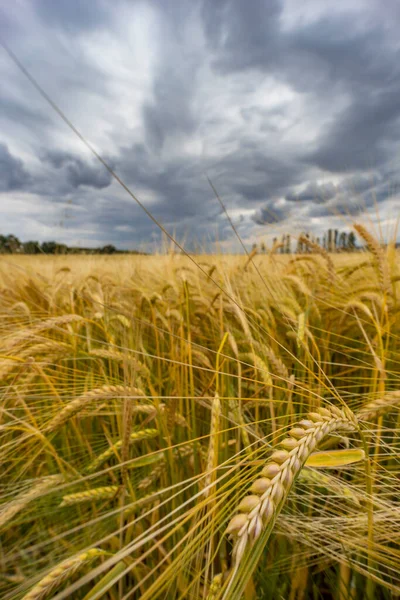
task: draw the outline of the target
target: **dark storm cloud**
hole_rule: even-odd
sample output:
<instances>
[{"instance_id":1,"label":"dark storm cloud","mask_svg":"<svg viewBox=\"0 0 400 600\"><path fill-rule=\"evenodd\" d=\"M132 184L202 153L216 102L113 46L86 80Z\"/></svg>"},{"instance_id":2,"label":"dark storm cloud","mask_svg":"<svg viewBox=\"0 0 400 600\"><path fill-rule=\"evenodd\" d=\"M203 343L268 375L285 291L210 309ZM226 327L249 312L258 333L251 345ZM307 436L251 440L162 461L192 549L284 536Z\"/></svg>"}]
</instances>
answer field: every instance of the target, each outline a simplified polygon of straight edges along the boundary
<instances>
[{"instance_id":1,"label":"dark storm cloud","mask_svg":"<svg viewBox=\"0 0 400 600\"><path fill-rule=\"evenodd\" d=\"M321 205L313 206L309 208L308 216L312 218L325 218L342 216L355 217L365 212L366 210L374 205L374 199L372 195L368 194L365 197L356 199L354 197L343 195L336 197L334 201Z\"/></svg>"},{"instance_id":2,"label":"dark storm cloud","mask_svg":"<svg viewBox=\"0 0 400 600\"><path fill-rule=\"evenodd\" d=\"M318 147L309 155L308 159L321 168L333 172L344 172L354 169L364 170L369 165L376 167L381 165L389 159L393 150L393 144L400 138L400 77L399 81L384 90L372 90L366 95L356 95L353 104L322 134Z\"/></svg>"},{"instance_id":3,"label":"dark storm cloud","mask_svg":"<svg viewBox=\"0 0 400 600\"><path fill-rule=\"evenodd\" d=\"M279 20L282 13L283 2L259 0L247 6L240 0L219 3L218 9L211 0L204 3L205 32L216 50L215 67L226 73L256 69L274 76L279 80L289 82L293 88L308 94L314 93L333 98L338 93L347 94L347 106L332 118L329 126L324 128L314 148L305 158L308 162L328 171L343 172L353 169L363 169L380 164L388 158L387 141L398 141L400 133L400 104L398 100L400 93L400 49L394 20L391 31L379 16L377 5L366 6L367 25L361 25L365 19L361 7L359 24L352 15L333 15L328 12L310 24L301 25L293 30L281 32ZM395 4L389 4L384 10L396 12Z\"/></svg>"},{"instance_id":4,"label":"dark storm cloud","mask_svg":"<svg viewBox=\"0 0 400 600\"><path fill-rule=\"evenodd\" d=\"M33 179L26 170L24 166L23 161L15 157L9 152L8 147L4 144L0 143L0 192L20 191L26 189Z\"/></svg>"},{"instance_id":5,"label":"dark storm cloud","mask_svg":"<svg viewBox=\"0 0 400 600\"><path fill-rule=\"evenodd\" d=\"M306 188L302 191L298 193L292 192L286 195L285 199L290 202L307 202L322 203L326 202L332 198L336 195L338 191L336 186L330 182L325 184L318 185L317 183L313 182L308 184Z\"/></svg>"},{"instance_id":6,"label":"dark storm cloud","mask_svg":"<svg viewBox=\"0 0 400 600\"><path fill-rule=\"evenodd\" d=\"M206 223L212 223L220 212L219 204L206 178L206 173L210 178L218 193L229 209L232 205L232 199L241 206L255 208L261 204L268 204L253 220L257 223L277 222L284 219L288 213L288 209L272 207L267 203L272 192L276 196L287 191L290 186L301 181L303 170L289 157L275 158L260 142L243 140L236 152L224 157L222 164L217 167L210 161L201 161L187 158L183 162L181 158L166 164L160 163L159 159L141 143L123 151L124 160L119 164L124 180L131 185L132 189L151 189L156 195L155 201L151 203L151 212L165 221L175 226L183 220L193 219L192 227L196 228L200 218Z\"/></svg>"},{"instance_id":7,"label":"dark storm cloud","mask_svg":"<svg viewBox=\"0 0 400 600\"><path fill-rule=\"evenodd\" d=\"M284 153L280 156L276 153L274 148L269 147L264 141L253 141L243 140L238 146L238 151L224 159L224 164L232 180L232 189L244 197L250 203L254 201L263 201L272 196L279 196L291 186L301 182L304 174L304 167L294 157Z\"/></svg>"},{"instance_id":8,"label":"dark storm cloud","mask_svg":"<svg viewBox=\"0 0 400 600\"><path fill-rule=\"evenodd\" d=\"M328 93L335 91L340 84L351 85L355 93L361 85L369 89L385 86L399 74L395 20L391 31L378 13L379 7L372 2L360 7L359 14L335 14L328 10L310 22L300 20L294 28L283 30L281 24L284 2L277 0L256 0L247 6L240 0L223 0L218 3L206 0L203 9L204 28L210 42L215 50L215 67L226 73L254 69L265 71L283 80L289 80L293 86L303 91L311 91L329 84ZM395 10L394 6L386 6L386 11Z\"/></svg>"},{"instance_id":9,"label":"dark storm cloud","mask_svg":"<svg viewBox=\"0 0 400 600\"><path fill-rule=\"evenodd\" d=\"M309 183L305 188L297 193L293 192L286 195L285 199L293 205L297 202L308 206L308 216L313 217L325 217L343 215L355 216L362 213L374 205L388 199L395 190L396 179L391 171L387 171L384 175L377 172L369 175L359 175L349 176L336 185L331 182L320 184L313 182Z\"/></svg>"},{"instance_id":10,"label":"dark storm cloud","mask_svg":"<svg viewBox=\"0 0 400 600\"><path fill-rule=\"evenodd\" d=\"M108 187L112 181L112 176L97 160L93 160L89 163L76 156L59 151L49 151L44 154L43 160L48 163L56 169L61 171L67 185L75 189L81 186L85 186L97 189L102 189ZM108 160L108 163L112 169L113 165L111 160Z\"/></svg>"},{"instance_id":11,"label":"dark storm cloud","mask_svg":"<svg viewBox=\"0 0 400 600\"><path fill-rule=\"evenodd\" d=\"M289 213L287 207L281 207L274 205L274 202L268 202L253 214L252 219L256 224L261 225L271 224L278 223L284 220L288 217Z\"/></svg>"},{"instance_id":12,"label":"dark storm cloud","mask_svg":"<svg viewBox=\"0 0 400 600\"><path fill-rule=\"evenodd\" d=\"M329 217L343 215L354 217L363 213L370 208L378 206L392 197L397 190L398 192L399 179L398 175L393 173L389 169L383 174L377 173L373 176L357 176L349 177L336 187L336 193L333 197L322 203L318 204L313 203L309 207L308 215L311 217Z\"/></svg>"},{"instance_id":13,"label":"dark storm cloud","mask_svg":"<svg viewBox=\"0 0 400 600\"><path fill-rule=\"evenodd\" d=\"M188 138L192 135L199 123L199 115L194 113L192 105L196 89L196 74L204 57L200 56L195 47L188 47L192 40L188 39L185 29L191 17L190 5L169 1L157 2L162 16L162 26L158 43L163 44L163 54L154 75L151 99L143 105L143 117L146 134L146 140L153 152L158 153L162 150L164 143L170 137L178 138L184 136Z\"/></svg>"}]
</instances>

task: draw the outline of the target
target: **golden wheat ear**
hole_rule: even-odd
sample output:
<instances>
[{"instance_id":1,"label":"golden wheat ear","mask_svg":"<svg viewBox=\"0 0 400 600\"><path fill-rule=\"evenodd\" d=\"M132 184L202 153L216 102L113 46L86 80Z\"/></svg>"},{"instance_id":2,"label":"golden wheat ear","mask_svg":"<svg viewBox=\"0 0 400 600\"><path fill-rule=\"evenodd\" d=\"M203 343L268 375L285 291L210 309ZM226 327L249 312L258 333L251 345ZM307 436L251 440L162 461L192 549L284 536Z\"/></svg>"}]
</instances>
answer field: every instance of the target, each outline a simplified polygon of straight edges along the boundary
<instances>
[{"instance_id":1,"label":"golden wheat ear","mask_svg":"<svg viewBox=\"0 0 400 600\"><path fill-rule=\"evenodd\" d=\"M90 563L97 558L109 555L110 554L98 548L93 548L64 561L54 568L42 579L34 586L30 592L23 597L23 600L43 600L49 597L49 595L63 583L75 574L79 570Z\"/></svg>"},{"instance_id":2,"label":"golden wheat ear","mask_svg":"<svg viewBox=\"0 0 400 600\"><path fill-rule=\"evenodd\" d=\"M293 484L311 453L324 438L336 431L353 432L358 428L357 419L353 414L335 407L318 409L289 430L288 435L273 452L269 460L249 489L250 494L244 497L237 507L237 513L229 522L226 533L234 538L233 557L234 568L223 598L232 600L240 597L252 570L256 565L257 558L272 531L274 523L284 504ZM252 569L246 571L246 576L239 577L244 571L244 563L253 563ZM256 549L255 544L259 538L263 541ZM246 553L249 560L244 560ZM254 552L254 560L250 559Z\"/></svg>"},{"instance_id":3,"label":"golden wheat ear","mask_svg":"<svg viewBox=\"0 0 400 600\"><path fill-rule=\"evenodd\" d=\"M385 253L380 243L363 225L358 223L359 224L354 224L354 228L360 236L366 243L368 248L374 257L379 275L380 284L383 293L390 294L392 293L392 287L389 274L388 263L385 257Z\"/></svg>"}]
</instances>

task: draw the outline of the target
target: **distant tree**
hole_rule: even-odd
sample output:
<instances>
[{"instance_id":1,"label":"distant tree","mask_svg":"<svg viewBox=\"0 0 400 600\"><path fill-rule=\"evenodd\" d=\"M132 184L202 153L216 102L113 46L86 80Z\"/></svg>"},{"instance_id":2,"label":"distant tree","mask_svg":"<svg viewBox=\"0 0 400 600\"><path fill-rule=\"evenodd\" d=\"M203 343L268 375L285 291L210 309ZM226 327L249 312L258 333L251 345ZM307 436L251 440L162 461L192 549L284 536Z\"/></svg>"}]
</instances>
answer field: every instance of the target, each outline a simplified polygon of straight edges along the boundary
<instances>
[{"instance_id":1,"label":"distant tree","mask_svg":"<svg viewBox=\"0 0 400 600\"><path fill-rule=\"evenodd\" d=\"M38 241L28 241L24 243L23 244L23 249L24 253L29 254L36 254L40 253L40 245Z\"/></svg>"},{"instance_id":2,"label":"distant tree","mask_svg":"<svg viewBox=\"0 0 400 600\"><path fill-rule=\"evenodd\" d=\"M100 253L103 254L114 254L117 250L115 246L110 244L106 245L101 248L100 249Z\"/></svg>"},{"instance_id":3,"label":"distant tree","mask_svg":"<svg viewBox=\"0 0 400 600\"><path fill-rule=\"evenodd\" d=\"M46 241L48 242L43 242L41 245L41 250L46 254L55 254L58 244L54 241Z\"/></svg>"},{"instance_id":4,"label":"distant tree","mask_svg":"<svg viewBox=\"0 0 400 600\"><path fill-rule=\"evenodd\" d=\"M291 236L288 234L286 237L285 252L288 254L290 254L291 250Z\"/></svg>"},{"instance_id":5,"label":"distant tree","mask_svg":"<svg viewBox=\"0 0 400 600\"><path fill-rule=\"evenodd\" d=\"M337 251L338 243L338 235L339 233L337 229L334 230L334 234L333 251L335 252Z\"/></svg>"},{"instance_id":6,"label":"distant tree","mask_svg":"<svg viewBox=\"0 0 400 600\"><path fill-rule=\"evenodd\" d=\"M6 236L0 234L0 253L17 253L23 250L22 242L21 244L20 240L15 236L11 234Z\"/></svg>"},{"instance_id":7,"label":"distant tree","mask_svg":"<svg viewBox=\"0 0 400 600\"><path fill-rule=\"evenodd\" d=\"M339 238L339 246L342 250L346 250L347 248L347 233L345 232L341 232Z\"/></svg>"},{"instance_id":8,"label":"distant tree","mask_svg":"<svg viewBox=\"0 0 400 600\"><path fill-rule=\"evenodd\" d=\"M0 235L0 253L5 253L6 251L6 240L7 240L6 236Z\"/></svg>"},{"instance_id":9,"label":"distant tree","mask_svg":"<svg viewBox=\"0 0 400 600\"><path fill-rule=\"evenodd\" d=\"M298 240L297 241L296 253L299 254L303 253L304 247L303 248L303 243L300 239L300 237L304 235L305 234L301 234L301 235Z\"/></svg>"},{"instance_id":10,"label":"distant tree","mask_svg":"<svg viewBox=\"0 0 400 600\"><path fill-rule=\"evenodd\" d=\"M328 232L328 249L327 247L328 252L332 252L332 229L329 229Z\"/></svg>"},{"instance_id":11,"label":"distant tree","mask_svg":"<svg viewBox=\"0 0 400 600\"><path fill-rule=\"evenodd\" d=\"M356 247L356 237L353 231L352 231L348 234L347 247L349 251L353 251Z\"/></svg>"},{"instance_id":12,"label":"distant tree","mask_svg":"<svg viewBox=\"0 0 400 600\"><path fill-rule=\"evenodd\" d=\"M311 252L310 246L306 243L304 243L303 246L303 252L308 254L309 253ZM307 231L304 235L307 240L310 240L311 238L309 231L308 233Z\"/></svg>"},{"instance_id":13,"label":"distant tree","mask_svg":"<svg viewBox=\"0 0 400 600\"><path fill-rule=\"evenodd\" d=\"M325 233L323 236L322 244L324 249L327 249L327 237Z\"/></svg>"},{"instance_id":14,"label":"distant tree","mask_svg":"<svg viewBox=\"0 0 400 600\"><path fill-rule=\"evenodd\" d=\"M266 247L264 242L262 242L261 245L261 253L264 254L266 253Z\"/></svg>"},{"instance_id":15,"label":"distant tree","mask_svg":"<svg viewBox=\"0 0 400 600\"><path fill-rule=\"evenodd\" d=\"M1 240L2 252L5 253L17 253L22 251L22 245L19 239L15 236L11 234L6 236L1 236Z\"/></svg>"}]
</instances>

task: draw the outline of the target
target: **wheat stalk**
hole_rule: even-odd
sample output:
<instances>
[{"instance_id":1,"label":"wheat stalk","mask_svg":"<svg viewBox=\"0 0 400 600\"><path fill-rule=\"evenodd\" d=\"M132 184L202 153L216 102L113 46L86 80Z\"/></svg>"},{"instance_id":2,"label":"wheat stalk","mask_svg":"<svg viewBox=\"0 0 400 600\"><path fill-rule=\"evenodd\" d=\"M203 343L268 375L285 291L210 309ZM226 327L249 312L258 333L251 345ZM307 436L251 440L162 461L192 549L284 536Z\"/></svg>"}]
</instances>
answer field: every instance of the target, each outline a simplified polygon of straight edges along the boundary
<instances>
[{"instance_id":1,"label":"wheat stalk","mask_svg":"<svg viewBox=\"0 0 400 600\"><path fill-rule=\"evenodd\" d=\"M188 424L185 418L180 414L175 412L174 415L174 422L179 426L187 428ZM158 407L158 412L159 410L160 414L164 414L166 409L165 404L160 404Z\"/></svg>"},{"instance_id":2,"label":"wheat stalk","mask_svg":"<svg viewBox=\"0 0 400 600\"><path fill-rule=\"evenodd\" d=\"M249 264L253 259L256 255L258 251L256 247L252 249L252 250L247 256L247 257L243 270L246 271Z\"/></svg>"},{"instance_id":3,"label":"wheat stalk","mask_svg":"<svg viewBox=\"0 0 400 600\"><path fill-rule=\"evenodd\" d=\"M117 450L121 449L123 444L123 440L119 440L111 446L105 451L101 454L87 467L86 471L89 473L96 471L98 467L114 455ZM142 440L156 437L160 432L156 429L143 429L145 430L136 431L132 432L129 437L128 442L129 445L134 442Z\"/></svg>"},{"instance_id":4,"label":"wheat stalk","mask_svg":"<svg viewBox=\"0 0 400 600\"><path fill-rule=\"evenodd\" d=\"M220 426L221 402L217 393L212 401L211 416L211 425L209 445L206 469L206 474L204 482L204 494L206 498L209 495L210 491L209 485L215 480L218 455L218 438Z\"/></svg>"},{"instance_id":5,"label":"wheat stalk","mask_svg":"<svg viewBox=\"0 0 400 600\"><path fill-rule=\"evenodd\" d=\"M96 400L108 398L114 398L119 395L134 397L144 397L143 391L134 387L129 387L122 385L117 385L115 386L105 386L87 392L81 396L68 403L50 422L42 431L45 434L51 433L66 423L67 421Z\"/></svg>"},{"instance_id":6,"label":"wheat stalk","mask_svg":"<svg viewBox=\"0 0 400 600\"><path fill-rule=\"evenodd\" d=\"M258 355L253 352L247 353L240 353L240 359L245 362L252 362L256 371L260 373L260 377L267 388L271 387L273 383L269 369L265 362Z\"/></svg>"},{"instance_id":7,"label":"wheat stalk","mask_svg":"<svg viewBox=\"0 0 400 600\"><path fill-rule=\"evenodd\" d=\"M62 502L60 503L60 507L70 506L70 505L92 501L111 499L115 497L119 489L119 486L105 486L101 487L93 488L92 489L82 492L75 493L64 496Z\"/></svg>"},{"instance_id":8,"label":"wheat stalk","mask_svg":"<svg viewBox=\"0 0 400 600\"><path fill-rule=\"evenodd\" d=\"M223 575L224 574L220 573L216 575L215 575L212 581L207 595L206 600L216 600L220 591L221 591L223 580Z\"/></svg>"},{"instance_id":9,"label":"wheat stalk","mask_svg":"<svg viewBox=\"0 0 400 600\"><path fill-rule=\"evenodd\" d=\"M14 334L10 344L8 346L9 349L14 348L19 343L24 340L33 337L36 333L75 322L81 322L85 320L82 316L75 314L69 314L56 317L52 317L46 320L36 323L29 328L18 331Z\"/></svg>"},{"instance_id":10,"label":"wheat stalk","mask_svg":"<svg viewBox=\"0 0 400 600\"><path fill-rule=\"evenodd\" d=\"M165 470L166 457L164 453L160 453L161 457L161 463L152 469L151 473L146 477L142 479L138 485L139 490L146 489L149 487L159 479ZM192 455L194 451L192 444L186 444L174 449L173 454L181 459Z\"/></svg>"},{"instance_id":11,"label":"wheat stalk","mask_svg":"<svg viewBox=\"0 0 400 600\"><path fill-rule=\"evenodd\" d=\"M140 373L144 375L149 375L149 371L148 367L138 360L134 358L130 355L113 349L97 348L99 349L94 349L89 352L90 356L94 356L100 358L122 362L128 359L131 368Z\"/></svg>"},{"instance_id":12,"label":"wheat stalk","mask_svg":"<svg viewBox=\"0 0 400 600\"><path fill-rule=\"evenodd\" d=\"M170 487L166 488L163 488L155 492L152 492L135 500L134 502L127 505L122 512L125 518L129 517L130 515L138 512L138 510L149 504L157 502L160 496L171 492Z\"/></svg>"},{"instance_id":13,"label":"wheat stalk","mask_svg":"<svg viewBox=\"0 0 400 600\"><path fill-rule=\"evenodd\" d=\"M334 264L332 259L329 255L326 249L320 246L320 245L303 235L299 236L299 242L304 244L315 252L321 255L325 260L327 264L329 281L332 285L335 281L335 277L336 277Z\"/></svg>"},{"instance_id":14,"label":"wheat stalk","mask_svg":"<svg viewBox=\"0 0 400 600\"><path fill-rule=\"evenodd\" d=\"M384 293L391 294L392 291L387 262L382 247L376 238L361 224L354 224L354 228L360 236L367 243L368 248L375 257L378 269L379 277L382 290Z\"/></svg>"},{"instance_id":15,"label":"wheat stalk","mask_svg":"<svg viewBox=\"0 0 400 600\"><path fill-rule=\"evenodd\" d=\"M235 577L239 565L245 553L267 527L271 530L274 522L280 512L289 493L293 483L307 459L320 441L326 436L337 430L348 431L353 431L357 429L357 420L349 411L345 411L335 407L319 408L317 412L308 414L308 419L302 420L288 432L289 436L280 442L280 448L274 451L266 465L261 472L261 477L254 481L249 490L251 494L244 497L237 508L238 513L229 522L226 532L234 538L233 559L234 568L228 588L223 598L230 598L227 594Z\"/></svg>"},{"instance_id":16,"label":"wheat stalk","mask_svg":"<svg viewBox=\"0 0 400 600\"><path fill-rule=\"evenodd\" d=\"M82 566L98 557L107 555L109 553L103 550L96 548L92 548L72 558L66 560L62 562L48 573L47 575L34 586L29 593L24 596L22 600L41 600L47 596L64 581L70 577Z\"/></svg>"},{"instance_id":17,"label":"wheat stalk","mask_svg":"<svg viewBox=\"0 0 400 600\"><path fill-rule=\"evenodd\" d=\"M400 392L399 390L393 391L386 394L381 398L376 399L368 403L362 408L358 411L357 415L358 419L363 421L367 421L388 412L393 408L400 404Z\"/></svg>"},{"instance_id":18,"label":"wheat stalk","mask_svg":"<svg viewBox=\"0 0 400 600\"><path fill-rule=\"evenodd\" d=\"M8 522L22 509L33 500L39 497L50 488L56 487L66 479L61 475L52 475L40 479L29 489L27 491L23 492L13 500L5 505L0 512L0 528L4 526Z\"/></svg>"}]
</instances>

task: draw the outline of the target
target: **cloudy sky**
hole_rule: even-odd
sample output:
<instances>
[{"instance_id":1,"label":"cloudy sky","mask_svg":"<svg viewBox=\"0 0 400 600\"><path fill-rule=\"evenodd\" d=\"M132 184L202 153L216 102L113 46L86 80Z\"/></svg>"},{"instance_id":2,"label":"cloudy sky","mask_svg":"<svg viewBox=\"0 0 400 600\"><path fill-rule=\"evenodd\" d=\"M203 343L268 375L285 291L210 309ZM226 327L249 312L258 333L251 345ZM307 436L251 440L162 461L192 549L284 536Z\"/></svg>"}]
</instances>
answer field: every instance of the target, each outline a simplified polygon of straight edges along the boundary
<instances>
[{"instance_id":1,"label":"cloudy sky","mask_svg":"<svg viewBox=\"0 0 400 600\"><path fill-rule=\"evenodd\" d=\"M166 229L191 248L195 244L208 245L217 239L225 248L237 248L233 233L206 179L211 178L244 242L268 241L277 234L306 230L320 234L329 227L347 228L355 218L366 224L379 220L384 232L392 228L399 211L400 71L400 2L389 0L338 0L334 3L313 0L60 0L0 0L0 36L32 76ZM23 240L58 240L67 243L93 246L111 243L123 248L148 248L160 243L160 231L68 128L0 47L0 234L14 233Z\"/></svg>"}]
</instances>

